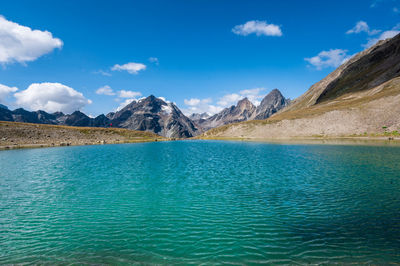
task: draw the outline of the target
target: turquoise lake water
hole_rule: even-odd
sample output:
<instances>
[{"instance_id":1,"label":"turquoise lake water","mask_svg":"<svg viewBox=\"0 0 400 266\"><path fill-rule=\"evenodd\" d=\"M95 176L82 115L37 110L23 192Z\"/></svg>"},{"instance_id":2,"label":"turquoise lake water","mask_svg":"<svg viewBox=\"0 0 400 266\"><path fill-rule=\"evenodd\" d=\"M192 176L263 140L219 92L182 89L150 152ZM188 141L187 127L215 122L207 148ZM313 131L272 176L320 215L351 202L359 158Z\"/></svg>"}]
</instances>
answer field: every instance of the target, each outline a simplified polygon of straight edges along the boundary
<instances>
[{"instance_id":1,"label":"turquoise lake water","mask_svg":"<svg viewBox=\"0 0 400 266\"><path fill-rule=\"evenodd\" d=\"M297 145L212 141L176 141L154 143L69 147L0 151L0 264L24 263L127 264L138 263L153 264L277 264L338 263L377 264L400 263L400 147L320 145Z\"/></svg>"}]
</instances>

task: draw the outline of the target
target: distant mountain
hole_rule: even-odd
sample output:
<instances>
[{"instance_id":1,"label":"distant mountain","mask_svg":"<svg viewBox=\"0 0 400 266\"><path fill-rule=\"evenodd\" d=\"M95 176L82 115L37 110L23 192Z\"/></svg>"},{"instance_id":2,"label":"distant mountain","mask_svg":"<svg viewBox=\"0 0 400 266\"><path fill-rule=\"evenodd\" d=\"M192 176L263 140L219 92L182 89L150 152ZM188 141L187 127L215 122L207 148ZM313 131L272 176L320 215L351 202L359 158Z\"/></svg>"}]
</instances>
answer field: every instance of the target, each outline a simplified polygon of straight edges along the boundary
<instances>
[{"instance_id":1,"label":"distant mountain","mask_svg":"<svg viewBox=\"0 0 400 266\"><path fill-rule=\"evenodd\" d=\"M199 125L205 130L231 123L245 121L249 119L252 115L256 109L256 108L246 97L237 103L237 105L233 105L230 107L224 109L220 112L202 121L198 121Z\"/></svg>"},{"instance_id":2,"label":"distant mountain","mask_svg":"<svg viewBox=\"0 0 400 266\"><path fill-rule=\"evenodd\" d=\"M187 117L190 119L195 122L199 121L200 120L204 120L210 117L211 116L207 113L206 112L202 113L194 113Z\"/></svg>"},{"instance_id":3,"label":"distant mountain","mask_svg":"<svg viewBox=\"0 0 400 266\"><path fill-rule=\"evenodd\" d=\"M265 119L269 117L280 110L285 107L289 104L289 100L284 98L280 91L277 89L275 89L265 96L260 105L256 107L246 98L240 100L237 104L230 107L224 109L220 112L210 117L203 119L197 119L200 114L194 114L189 117L193 117L195 122L200 125L203 130L206 130L228 124L256 119L260 120Z\"/></svg>"},{"instance_id":4,"label":"distant mountain","mask_svg":"<svg viewBox=\"0 0 400 266\"><path fill-rule=\"evenodd\" d=\"M0 109L7 109L8 111L8 107L2 104L0 104Z\"/></svg>"},{"instance_id":5,"label":"distant mountain","mask_svg":"<svg viewBox=\"0 0 400 266\"><path fill-rule=\"evenodd\" d=\"M195 136L201 133L201 130L187 117L182 113L176 105L170 102L166 102L163 100L152 95L139 101L134 101L126 106L115 114L108 116L112 118L111 122L113 126L118 127L137 130L154 132L155 133L165 137L180 138L185 138Z\"/></svg>"},{"instance_id":6,"label":"distant mountain","mask_svg":"<svg viewBox=\"0 0 400 266\"><path fill-rule=\"evenodd\" d=\"M259 106L257 106L256 110L253 116L254 118L252 119L261 120L266 119L275 113L287 106L290 102L288 99L284 98L284 97L278 89L274 89L267 95L264 98L261 102Z\"/></svg>"}]
</instances>

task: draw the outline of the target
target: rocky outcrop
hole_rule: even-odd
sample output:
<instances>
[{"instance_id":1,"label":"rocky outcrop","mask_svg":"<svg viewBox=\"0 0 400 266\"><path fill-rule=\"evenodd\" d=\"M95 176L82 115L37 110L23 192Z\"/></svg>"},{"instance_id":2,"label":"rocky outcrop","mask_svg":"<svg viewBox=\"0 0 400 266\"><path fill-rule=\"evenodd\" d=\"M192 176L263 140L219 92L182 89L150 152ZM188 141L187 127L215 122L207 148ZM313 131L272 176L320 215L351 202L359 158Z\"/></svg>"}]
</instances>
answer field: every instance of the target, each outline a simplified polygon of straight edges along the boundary
<instances>
[{"instance_id":1,"label":"rocky outcrop","mask_svg":"<svg viewBox=\"0 0 400 266\"><path fill-rule=\"evenodd\" d=\"M198 135L202 132L191 120L182 113L176 105L171 102L167 102L152 95L144 99L138 101L134 101L126 106L121 110L115 113L112 117L111 123L116 127L145 131L149 131L165 137L174 138L186 138Z\"/></svg>"}]
</instances>

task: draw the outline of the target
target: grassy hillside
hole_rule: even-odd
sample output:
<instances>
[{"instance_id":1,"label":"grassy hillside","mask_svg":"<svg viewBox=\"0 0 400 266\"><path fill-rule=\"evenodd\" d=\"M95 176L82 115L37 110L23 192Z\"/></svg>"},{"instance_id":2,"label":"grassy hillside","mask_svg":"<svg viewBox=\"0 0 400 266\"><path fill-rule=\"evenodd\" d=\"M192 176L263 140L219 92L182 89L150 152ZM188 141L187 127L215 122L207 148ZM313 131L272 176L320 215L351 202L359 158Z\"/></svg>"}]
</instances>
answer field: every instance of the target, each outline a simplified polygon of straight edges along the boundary
<instances>
[{"instance_id":1,"label":"grassy hillside","mask_svg":"<svg viewBox=\"0 0 400 266\"><path fill-rule=\"evenodd\" d=\"M87 145L113 143L124 143L143 142L165 140L165 138L150 132L137 131L118 128L110 128L76 127L26 123L10 122L6 122L0 121L0 149L7 149L27 147L67 146L72 145Z\"/></svg>"}]
</instances>

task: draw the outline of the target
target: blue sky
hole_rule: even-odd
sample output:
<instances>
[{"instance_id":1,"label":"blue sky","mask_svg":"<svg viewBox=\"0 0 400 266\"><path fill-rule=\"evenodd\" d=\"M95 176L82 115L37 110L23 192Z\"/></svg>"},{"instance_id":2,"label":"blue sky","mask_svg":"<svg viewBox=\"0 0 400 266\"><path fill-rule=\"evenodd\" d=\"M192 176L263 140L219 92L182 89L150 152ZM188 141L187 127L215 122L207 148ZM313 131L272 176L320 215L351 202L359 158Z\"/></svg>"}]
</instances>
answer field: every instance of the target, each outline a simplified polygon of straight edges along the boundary
<instances>
[{"instance_id":1,"label":"blue sky","mask_svg":"<svg viewBox=\"0 0 400 266\"><path fill-rule=\"evenodd\" d=\"M154 1L22 1L1 1L0 12L4 22L0 26L0 102L12 108L41 109L52 111L58 108L65 112L78 108L88 114L96 115L114 110L125 101L153 94L174 102L187 113L198 111L215 112L245 96L249 97L256 103L271 90L277 87L287 98L296 98L306 91L311 85L324 77L344 60L377 40L397 33L400 13L400 1L392 0L332 1ZM15 43L16 33L9 28L29 27L25 37ZM34 30L48 33L40 34Z\"/></svg>"}]
</instances>

